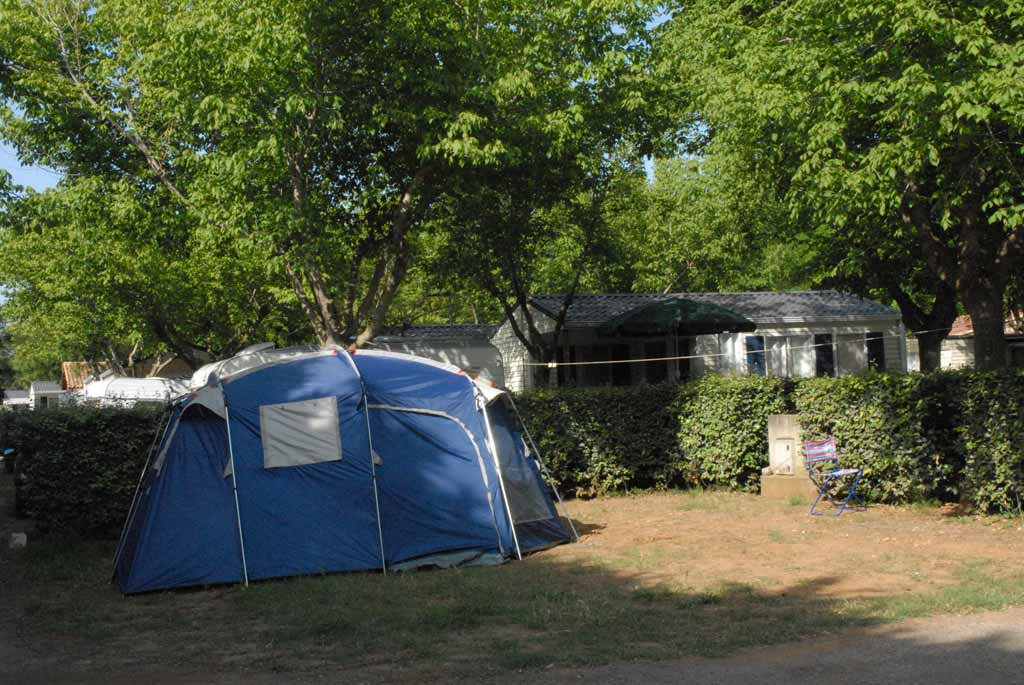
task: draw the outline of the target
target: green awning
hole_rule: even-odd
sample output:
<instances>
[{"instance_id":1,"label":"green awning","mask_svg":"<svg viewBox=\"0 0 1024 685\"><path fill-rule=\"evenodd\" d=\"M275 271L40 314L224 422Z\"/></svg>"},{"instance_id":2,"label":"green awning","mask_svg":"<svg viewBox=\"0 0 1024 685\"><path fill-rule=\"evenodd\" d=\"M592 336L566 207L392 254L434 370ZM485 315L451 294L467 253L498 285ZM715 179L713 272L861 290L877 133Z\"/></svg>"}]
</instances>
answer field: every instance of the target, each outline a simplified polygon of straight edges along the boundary
<instances>
[{"instance_id":1,"label":"green awning","mask_svg":"<svg viewBox=\"0 0 1024 685\"><path fill-rule=\"evenodd\" d=\"M684 335L702 335L726 332L750 332L756 329L754 322L733 311L721 306L682 297L672 296L653 303L641 306L614 317L598 327L598 334L608 336L652 336L669 334Z\"/></svg>"}]
</instances>

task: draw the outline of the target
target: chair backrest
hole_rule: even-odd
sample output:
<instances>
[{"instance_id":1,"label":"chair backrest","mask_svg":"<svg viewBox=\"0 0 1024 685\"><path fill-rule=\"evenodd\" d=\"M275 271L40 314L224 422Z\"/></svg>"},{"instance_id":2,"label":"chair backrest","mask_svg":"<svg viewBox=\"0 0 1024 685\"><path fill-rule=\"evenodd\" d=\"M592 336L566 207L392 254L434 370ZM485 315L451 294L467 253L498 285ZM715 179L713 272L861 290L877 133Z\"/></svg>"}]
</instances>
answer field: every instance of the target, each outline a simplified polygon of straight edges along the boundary
<instances>
[{"instance_id":1,"label":"chair backrest","mask_svg":"<svg viewBox=\"0 0 1024 685\"><path fill-rule=\"evenodd\" d=\"M829 461L838 467L839 461L835 438L831 436L823 440L817 441L809 441L804 443L805 458L809 469L825 466Z\"/></svg>"}]
</instances>

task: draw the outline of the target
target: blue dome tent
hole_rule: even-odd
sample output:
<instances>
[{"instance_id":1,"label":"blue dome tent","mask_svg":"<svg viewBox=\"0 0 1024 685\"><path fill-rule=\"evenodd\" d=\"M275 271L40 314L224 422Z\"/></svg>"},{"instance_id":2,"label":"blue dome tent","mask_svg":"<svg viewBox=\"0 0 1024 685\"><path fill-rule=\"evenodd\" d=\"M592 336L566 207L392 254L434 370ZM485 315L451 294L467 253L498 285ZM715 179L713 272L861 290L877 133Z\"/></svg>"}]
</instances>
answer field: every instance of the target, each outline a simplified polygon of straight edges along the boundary
<instances>
[{"instance_id":1,"label":"blue dome tent","mask_svg":"<svg viewBox=\"0 0 1024 685\"><path fill-rule=\"evenodd\" d=\"M119 542L114 564L114 577L123 593L330 572L379 569L386 572L419 566L494 563L572 539L572 522L559 516L539 460L507 394L471 379L457 368L403 353L326 350L259 351L234 357L206 371L204 384L172 405L167 422L147 462Z\"/></svg>"}]
</instances>

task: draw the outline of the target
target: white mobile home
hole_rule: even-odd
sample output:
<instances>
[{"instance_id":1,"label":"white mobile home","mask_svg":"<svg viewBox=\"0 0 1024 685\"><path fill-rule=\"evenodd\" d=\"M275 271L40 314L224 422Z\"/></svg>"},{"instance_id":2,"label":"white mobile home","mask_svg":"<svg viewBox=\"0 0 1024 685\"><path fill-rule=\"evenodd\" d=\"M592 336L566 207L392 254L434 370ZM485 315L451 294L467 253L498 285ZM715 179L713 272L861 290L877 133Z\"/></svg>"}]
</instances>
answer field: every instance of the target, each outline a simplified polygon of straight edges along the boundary
<instances>
[{"instance_id":1,"label":"white mobile home","mask_svg":"<svg viewBox=\"0 0 1024 685\"><path fill-rule=\"evenodd\" d=\"M501 355L490 339L499 328L494 324L450 324L446 325L412 325L391 331L374 339L371 348L417 355L457 366L474 376L478 375L491 381L497 385L503 386L505 377Z\"/></svg>"},{"instance_id":2,"label":"white mobile home","mask_svg":"<svg viewBox=\"0 0 1024 685\"><path fill-rule=\"evenodd\" d=\"M142 378L114 376L108 372L99 379L85 384L83 401L104 406L132 406L139 403L167 403L189 391L188 386L182 381L157 377Z\"/></svg>"},{"instance_id":3,"label":"white mobile home","mask_svg":"<svg viewBox=\"0 0 1024 685\"><path fill-rule=\"evenodd\" d=\"M30 407L29 392L24 390L4 390L2 405L4 409L26 409Z\"/></svg>"},{"instance_id":4,"label":"white mobile home","mask_svg":"<svg viewBox=\"0 0 1024 685\"><path fill-rule=\"evenodd\" d=\"M752 374L797 377L858 374L872 368L894 371L906 371L905 334L898 311L855 295L831 291L794 291L784 292L577 295L570 306L557 345L556 362L570 362L558 367L558 384L580 386L613 385L682 381L710 373ZM491 339L503 358L506 387L517 392L535 386L537 366L506 320ZM553 337L554 320L563 299L559 296L533 297L532 306L540 331ZM586 363L645 359L653 361L611 364Z\"/></svg>"}]
</instances>

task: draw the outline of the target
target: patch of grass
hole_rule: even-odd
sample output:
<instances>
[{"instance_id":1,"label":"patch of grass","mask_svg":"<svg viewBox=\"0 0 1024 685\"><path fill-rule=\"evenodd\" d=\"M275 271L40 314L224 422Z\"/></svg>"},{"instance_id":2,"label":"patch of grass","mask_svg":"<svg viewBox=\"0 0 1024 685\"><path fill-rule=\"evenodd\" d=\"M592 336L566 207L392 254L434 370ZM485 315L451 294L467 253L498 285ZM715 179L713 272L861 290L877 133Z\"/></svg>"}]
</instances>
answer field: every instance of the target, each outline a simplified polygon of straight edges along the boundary
<instances>
[{"instance_id":1,"label":"patch of grass","mask_svg":"<svg viewBox=\"0 0 1024 685\"><path fill-rule=\"evenodd\" d=\"M712 555L714 550L654 541L618 548L582 545L567 554L543 554L503 566L387 575L360 573L289 579L195 591L164 592L123 599L107 581L113 544L58 540L32 540L28 548L11 557L19 630L29 645L65 653L68 661L88 658L105 670L146 667L216 670L244 668L286 672L388 669L383 679L400 672L403 679L452 677L485 678L504 671L686 656L719 656L747 647L796 640L813 635L939 613L996 609L1024 603L1024 574L1007 574L999 567L973 562L962 565L949 585L935 590L856 599L835 599L827 571L812 580L781 587L774 581L715 584L715 580L665 569L679 566L679 555ZM748 510L751 500L722 493L697 492L663 496L669 510L688 504L709 511ZM878 565L909 565L913 560L897 547L881 553ZM788 538L780 527L768 530L770 541L798 543L799 534ZM817 528L861 525L852 519L812 523Z\"/></svg>"},{"instance_id":2,"label":"patch of grass","mask_svg":"<svg viewBox=\"0 0 1024 685\"><path fill-rule=\"evenodd\" d=\"M674 498L679 501L675 508L682 511L711 511L716 512L737 510L742 504L745 499L752 496L738 493L699 488L694 488L679 492Z\"/></svg>"},{"instance_id":3,"label":"patch of grass","mask_svg":"<svg viewBox=\"0 0 1024 685\"><path fill-rule=\"evenodd\" d=\"M809 502L804 496L796 496L790 497L787 501L790 506L808 506Z\"/></svg>"},{"instance_id":4,"label":"patch of grass","mask_svg":"<svg viewBox=\"0 0 1024 685\"><path fill-rule=\"evenodd\" d=\"M911 502L903 506L909 509L916 512L928 514L933 514L943 506L942 502L936 499L920 499Z\"/></svg>"},{"instance_id":5,"label":"patch of grass","mask_svg":"<svg viewBox=\"0 0 1024 685\"><path fill-rule=\"evenodd\" d=\"M236 645L241 625L262 669L291 670L301 659L354 666L396 662L419 673L445 672L468 675L537 668L550 664L574 665L686 655L717 656L745 647L798 639L813 634L937 613L999 608L1024 601L1024 577L993 578L982 565L964 566L955 585L932 593L848 601L828 600L813 583L801 584L784 594L764 592L748 584L728 584L707 592L663 585L630 587L601 565L575 564L571 567L541 558L497 568L460 569L393 576L350 574L283 580L202 592L171 592L124 600L107 589L86 592L92 606L87 620L72 617L81 604L69 595L85 575L69 574L65 552L38 550L38 578L60 585L55 599L42 601L24 617L38 635L57 630L112 643L141 637L159 640L171 635L186 659L209 660L211 645Z\"/></svg>"}]
</instances>

